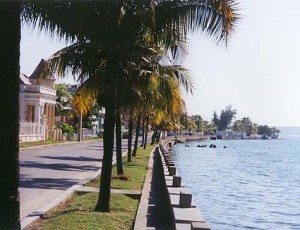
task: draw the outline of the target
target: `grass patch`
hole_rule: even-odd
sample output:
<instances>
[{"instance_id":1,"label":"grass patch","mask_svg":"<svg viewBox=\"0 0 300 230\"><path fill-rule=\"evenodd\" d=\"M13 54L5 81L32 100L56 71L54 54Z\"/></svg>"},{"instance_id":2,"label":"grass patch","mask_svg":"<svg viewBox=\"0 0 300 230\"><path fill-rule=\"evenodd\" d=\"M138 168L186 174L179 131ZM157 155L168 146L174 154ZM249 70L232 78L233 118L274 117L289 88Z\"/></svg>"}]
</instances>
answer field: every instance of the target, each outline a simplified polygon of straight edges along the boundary
<instances>
[{"instance_id":1,"label":"grass patch","mask_svg":"<svg viewBox=\"0 0 300 230\"><path fill-rule=\"evenodd\" d=\"M94 210L98 197L98 193L88 193L82 195L76 194L67 202L46 214L44 218L38 221L26 230L54 230L52 229L61 230L88 229L90 230L95 229L101 229L105 230L109 229L113 230L124 229L132 229L132 227L139 201L122 194L111 194L111 213L105 213L95 212Z\"/></svg>"},{"instance_id":2,"label":"grass patch","mask_svg":"<svg viewBox=\"0 0 300 230\"><path fill-rule=\"evenodd\" d=\"M127 156L123 157L124 161L123 166L124 174L123 176L117 175L117 167L113 165L111 188L116 189L122 189L141 190L144 182L145 176L147 171L147 167L149 159L150 154L151 150L152 152L153 146L149 146L149 147L145 149L139 148L137 152L137 156L136 157L132 157L132 162L127 162ZM86 184L85 186L94 187L99 187L100 183L100 178L98 175L98 177L91 181Z\"/></svg>"},{"instance_id":3,"label":"grass patch","mask_svg":"<svg viewBox=\"0 0 300 230\"><path fill-rule=\"evenodd\" d=\"M133 196L127 196L123 194L111 194L111 209L110 213L102 213L94 211L98 198L98 193L78 193L66 202L50 211L40 220L36 221L33 225L29 226L26 230L50 230L54 229L63 230L84 229L94 230L108 230L106 229L115 230L128 230L132 229L134 222L139 202L139 200ZM137 157L133 157L130 163L124 161L124 171L125 175L121 176L116 174L116 166L113 167L112 184L111 188L120 189L141 190L143 185L147 169L150 153L154 146L150 146L145 150L139 149L137 153ZM93 181L86 184L86 186L90 186L99 187L99 177Z\"/></svg>"},{"instance_id":4,"label":"grass patch","mask_svg":"<svg viewBox=\"0 0 300 230\"><path fill-rule=\"evenodd\" d=\"M34 141L32 142L22 142L19 144L20 148L32 147L36 146L45 145L56 144L63 143L63 141L49 139L49 140Z\"/></svg>"},{"instance_id":5,"label":"grass patch","mask_svg":"<svg viewBox=\"0 0 300 230\"><path fill-rule=\"evenodd\" d=\"M31 147L44 145L59 144L69 142L71 141L63 141L50 139L48 140L35 141L29 142L20 142L19 144L20 148L26 148ZM100 139L99 137L90 137L86 140L91 140Z\"/></svg>"}]
</instances>

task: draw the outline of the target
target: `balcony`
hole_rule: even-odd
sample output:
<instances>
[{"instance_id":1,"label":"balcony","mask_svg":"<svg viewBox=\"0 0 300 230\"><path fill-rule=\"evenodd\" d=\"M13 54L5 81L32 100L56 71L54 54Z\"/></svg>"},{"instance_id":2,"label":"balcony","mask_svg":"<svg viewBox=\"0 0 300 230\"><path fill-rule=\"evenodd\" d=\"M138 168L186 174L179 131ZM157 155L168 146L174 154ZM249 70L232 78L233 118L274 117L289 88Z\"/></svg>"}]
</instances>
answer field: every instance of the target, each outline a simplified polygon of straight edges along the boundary
<instances>
[{"instance_id":1,"label":"balcony","mask_svg":"<svg viewBox=\"0 0 300 230\"><path fill-rule=\"evenodd\" d=\"M20 88L20 92L37 93L45 94L49 95L56 96L56 91L57 90L53 89L40 85L21 85Z\"/></svg>"}]
</instances>

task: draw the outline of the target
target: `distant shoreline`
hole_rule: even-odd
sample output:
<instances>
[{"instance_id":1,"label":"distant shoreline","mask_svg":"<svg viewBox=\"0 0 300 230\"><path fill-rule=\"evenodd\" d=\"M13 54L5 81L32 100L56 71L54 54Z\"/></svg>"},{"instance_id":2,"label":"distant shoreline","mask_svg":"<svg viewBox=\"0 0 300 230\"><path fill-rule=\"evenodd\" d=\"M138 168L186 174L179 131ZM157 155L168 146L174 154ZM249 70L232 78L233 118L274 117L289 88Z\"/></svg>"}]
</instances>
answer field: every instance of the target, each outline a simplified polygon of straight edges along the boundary
<instances>
[{"instance_id":1,"label":"distant shoreline","mask_svg":"<svg viewBox=\"0 0 300 230\"><path fill-rule=\"evenodd\" d=\"M211 139L211 137L215 137L215 135L194 135L196 136L190 135L177 135L172 137L173 141L174 140L178 139L177 140L178 143L184 143L192 141L215 141ZM274 139L270 138L265 139L261 138L253 137L235 138L228 138L227 137L220 139L215 139L218 140L284 140L284 138L280 137ZM288 135L279 135L282 136L288 136ZM291 135L293 136L297 136L297 135Z\"/></svg>"}]
</instances>

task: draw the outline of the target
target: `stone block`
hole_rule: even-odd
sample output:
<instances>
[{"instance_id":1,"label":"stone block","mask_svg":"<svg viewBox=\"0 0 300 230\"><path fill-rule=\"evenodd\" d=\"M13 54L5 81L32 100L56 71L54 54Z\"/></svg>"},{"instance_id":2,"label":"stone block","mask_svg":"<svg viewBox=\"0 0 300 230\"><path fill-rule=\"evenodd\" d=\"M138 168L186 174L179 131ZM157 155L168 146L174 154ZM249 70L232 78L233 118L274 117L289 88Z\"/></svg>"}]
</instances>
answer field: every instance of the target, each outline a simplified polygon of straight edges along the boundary
<instances>
[{"instance_id":1,"label":"stone block","mask_svg":"<svg viewBox=\"0 0 300 230\"><path fill-rule=\"evenodd\" d=\"M174 217L176 223L183 223L200 222L205 222L205 221L201 213L198 208L178 208L174 207L173 209Z\"/></svg>"},{"instance_id":2,"label":"stone block","mask_svg":"<svg viewBox=\"0 0 300 230\"><path fill-rule=\"evenodd\" d=\"M180 195L176 194L169 194L171 205L174 207L179 207L179 199ZM191 208L195 208L196 206L196 205L193 201L192 199Z\"/></svg>"},{"instance_id":3,"label":"stone block","mask_svg":"<svg viewBox=\"0 0 300 230\"><path fill-rule=\"evenodd\" d=\"M210 229L209 225L205 222L192 222L191 225L191 230L210 230Z\"/></svg>"},{"instance_id":4,"label":"stone block","mask_svg":"<svg viewBox=\"0 0 300 230\"><path fill-rule=\"evenodd\" d=\"M181 176L174 175L173 178L173 182L172 186L175 187L181 187Z\"/></svg>"},{"instance_id":5,"label":"stone block","mask_svg":"<svg viewBox=\"0 0 300 230\"><path fill-rule=\"evenodd\" d=\"M178 195L180 195L180 192L186 192L186 188L184 187L167 187L168 191L169 194Z\"/></svg>"},{"instance_id":6,"label":"stone block","mask_svg":"<svg viewBox=\"0 0 300 230\"><path fill-rule=\"evenodd\" d=\"M177 223L176 226L176 230L191 230L191 224L183 223Z\"/></svg>"},{"instance_id":7,"label":"stone block","mask_svg":"<svg viewBox=\"0 0 300 230\"><path fill-rule=\"evenodd\" d=\"M173 181L173 176L168 176L170 175L166 176L165 175L165 180Z\"/></svg>"},{"instance_id":8,"label":"stone block","mask_svg":"<svg viewBox=\"0 0 300 230\"><path fill-rule=\"evenodd\" d=\"M172 166L176 166L175 165L173 161L169 161L168 163L168 167Z\"/></svg>"},{"instance_id":9,"label":"stone block","mask_svg":"<svg viewBox=\"0 0 300 230\"><path fill-rule=\"evenodd\" d=\"M168 165L170 160L170 158L168 157L166 157L165 160L166 165Z\"/></svg>"},{"instance_id":10,"label":"stone block","mask_svg":"<svg viewBox=\"0 0 300 230\"><path fill-rule=\"evenodd\" d=\"M176 168L177 167L171 166L169 168L169 175L172 176L176 175Z\"/></svg>"},{"instance_id":11,"label":"stone block","mask_svg":"<svg viewBox=\"0 0 300 230\"><path fill-rule=\"evenodd\" d=\"M171 185L172 187L173 182L170 180L165 180L166 182L166 186L170 187Z\"/></svg>"},{"instance_id":12,"label":"stone block","mask_svg":"<svg viewBox=\"0 0 300 230\"><path fill-rule=\"evenodd\" d=\"M165 176L169 176L169 171L168 170L164 170L164 174Z\"/></svg>"},{"instance_id":13,"label":"stone block","mask_svg":"<svg viewBox=\"0 0 300 230\"><path fill-rule=\"evenodd\" d=\"M187 192L180 192L180 196L179 203L180 208L190 208L191 206L192 198L192 194Z\"/></svg>"}]
</instances>

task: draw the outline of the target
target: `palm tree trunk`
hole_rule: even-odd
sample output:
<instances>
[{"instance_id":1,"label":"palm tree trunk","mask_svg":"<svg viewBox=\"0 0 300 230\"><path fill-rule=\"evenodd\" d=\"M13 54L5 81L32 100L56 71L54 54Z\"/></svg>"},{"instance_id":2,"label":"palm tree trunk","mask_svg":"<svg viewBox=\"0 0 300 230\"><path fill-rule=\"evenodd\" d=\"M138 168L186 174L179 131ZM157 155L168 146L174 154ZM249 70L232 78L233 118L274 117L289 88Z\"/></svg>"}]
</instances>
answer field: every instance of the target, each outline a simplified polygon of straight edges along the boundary
<instances>
[{"instance_id":1,"label":"palm tree trunk","mask_svg":"<svg viewBox=\"0 0 300 230\"><path fill-rule=\"evenodd\" d=\"M145 133L144 147L142 148L146 149L147 144L148 132L149 120L149 116L146 116L146 120Z\"/></svg>"},{"instance_id":2,"label":"palm tree trunk","mask_svg":"<svg viewBox=\"0 0 300 230\"><path fill-rule=\"evenodd\" d=\"M132 149L132 141L133 125L133 106L131 106L130 110L130 114L129 127L127 128L129 128L128 132L129 130L128 135L128 162L131 162L132 151L131 147Z\"/></svg>"},{"instance_id":3,"label":"palm tree trunk","mask_svg":"<svg viewBox=\"0 0 300 230\"><path fill-rule=\"evenodd\" d=\"M78 142L81 142L82 140L82 112L79 112L78 121L79 125L79 129L77 139Z\"/></svg>"},{"instance_id":4,"label":"palm tree trunk","mask_svg":"<svg viewBox=\"0 0 300 230\"><path fill-rule=\"evenodd\" d=\"M142 127L142 142L140 146L141 147L144 145L145 135L144 136L145 132L145 119L143 116Z\"/></svg>"},{"instance_id":5,"label":"palm tree trunk","mask_svg":"<svg viewBox=\"0 0 300 230\"><path fill-rule=\"evenodd\" d=\"M121 123L121 118L120 109L118 108L116 108L116 149L117 167L117 173L118 175L122 175L124 174L123 170L122 157L122 140Z\"/></svg>"},{"instance_id":6,"label":"palm tree trunk","mask_svg":"<svg viewBox=\"0 0 300 230\"><path fill-rule=\"evenodd\" d=\"M136 133L134 147L133 151L132 156L136 156L138 143L139 133L141 118L141 113L139 113L138 116L136 126Z\"/></svg>"},{"instance_id":7,"label":"palm tree trunk","mask_svg":"<svg viewBox=\"0 0 300 230\"><path fill-rule=\"evenodd\" d=\"M0 187L0 229L20 229L20 208L18 188L19 186L19 80L20 68L19 64L20 50L20 1L5 1L0 3L0 32L1 36L0 45L0 76L1 80L0 89L0 106L3 110L0 114Z\"/></svg>"},{"instance_id":8,"label":"palm tree trunk","mask_svg":"<svg viewBox=\"0 0 300 230\"><path fill-rule=\"evenodd\" d=\"M152 146L155 142L157 135L157 128L155 124L154 129L151 140L151 144Z\"/></svg>"},{"instance_id":9,"label":"palm tree trunk","mask_svg":"<svg viewBox=\"0 0 300 230\"><path fill-rule=\"evenodd\" d=\"M115 93L115 89L113 86L108 97L111 100L107 101L105 117L104 122L104 134L103 138L104 146L104 150L102 166L100 181L100 190L97 204L95 210L102 212L110 212L110 189L111 185L112 165L113 154L114 140L115 116L115 101L116 97Z\"/></svg>"}]
</instances>

